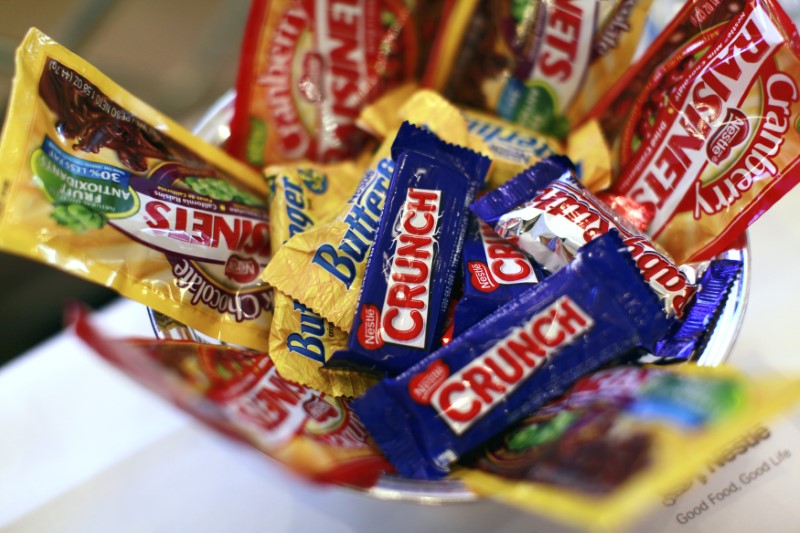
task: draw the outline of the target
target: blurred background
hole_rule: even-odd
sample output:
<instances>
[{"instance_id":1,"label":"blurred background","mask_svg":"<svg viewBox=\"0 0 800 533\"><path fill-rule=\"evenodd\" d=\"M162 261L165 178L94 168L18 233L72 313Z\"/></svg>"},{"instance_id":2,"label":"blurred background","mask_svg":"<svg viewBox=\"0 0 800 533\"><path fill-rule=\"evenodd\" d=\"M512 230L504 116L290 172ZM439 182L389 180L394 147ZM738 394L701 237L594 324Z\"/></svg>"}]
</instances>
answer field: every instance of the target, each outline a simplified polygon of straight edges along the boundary
<instances>
[{"instance_id":1,"label":"blurred background","mask_svg":"<svg viewBox=\"0 0 800 533\"><path fill-rule=\"evenodd\" d=\"M242 34L250 2L246 0L139 0L126 2L118 0L0 0L0 117L5 117L14 69L14 51L30 26L35 26L94 65L133 94L190 128L210 104L234 85ZM40 264L0 252L0 365L56 332L62 327L62 308L65 302L76 298L96 308L116 297L112 292Z\"/></svg>"}]
</instances>

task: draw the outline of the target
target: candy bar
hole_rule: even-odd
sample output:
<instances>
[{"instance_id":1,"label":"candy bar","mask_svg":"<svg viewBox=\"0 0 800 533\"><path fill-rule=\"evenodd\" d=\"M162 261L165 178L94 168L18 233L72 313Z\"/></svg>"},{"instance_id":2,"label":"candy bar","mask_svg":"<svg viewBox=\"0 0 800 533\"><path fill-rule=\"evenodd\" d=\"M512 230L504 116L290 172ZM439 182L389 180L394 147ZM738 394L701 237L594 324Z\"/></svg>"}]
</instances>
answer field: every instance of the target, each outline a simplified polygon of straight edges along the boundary
<instances>
[{"instance_id":1,"label":"candy bar","mask_svg":"<svg viewBox=\"0 0 800 533\"><path fill-rule=\"evenodd\" d=\"M612 229L619 231L644 277L664 301L665 311L680 317L695 291L688 274L676 266L673 261L657 249L647 237L583 188L574 177L572 166L565 157L552 157L528 169L500 188L484 196L470 207L474 213L491 226L502 237L508 239L530 255L548 272L554 272L570 261L578 249L586 243Z\"/></svg>"},{"instance_id":2,"label":"candy bar","mask_svg":"<svg viewBox=\"0 0 800 533\"><path fill-rule=\"evenodd\" d=\"M74 312L73 319L77 334L104 358L147 387L159 393L196 418L215 429L244 442L284 463L294 471L316 481L367 487L373 485L381 474L392 470L375 447L365 429L346 401L331 397L284 379L266 354L230 347L191 342L149 339L111 339L89 322L86 310Z\"/></svg>"},{"instance_id":3,"label":"candy bar","mask_svg":"<svg viewBox=\"0 0 800 533\"><path fill-rule=\"evenodd\" d=\"M575 261L494 313L396 378L383 380L352 404L381 449L402 475L414 478L437 478L448 474L450 464L460 456L563 392L579 377L640 346L651 348L667 329L668 322L656 297L643 280L616 233L612 232L591 242L580 251Z\"/></svg>"},{"instance_id":4,"label":"candy bar","mask_svg":"<svg viewBox=\"0 0 800 533\"><path fill-rule=\"evenodd\" d=\"M267 350L266 334L272 317L272 291L258 276L270 257L270 227L266 203L267 187L261 175L203 141L130 94L87 63L33 28L18 51L15 83L0 147L0 249L53 265L86 279L109 287L214 338L257 349Z\"/></svg>"},{"instance_id":5,"label":"candy bar","mask_svg":"<svg viewBox=\"0 0 800 533\"><path fill-rule=\"evenodd\" d=\"M508 120L557 137L565 137L571 127L579 124L597 100L628 68L644 28L646 15L652 0L618 0L599 2L595 0L560 2L533 0L527 2L482 0L453 2L448 14L452 22L441 26L423 82L459 104L487 110Z\"/></svg>"},{"instance_id":6,"label":"candy bar","mask_svg":"<svg viewBox=\"0 0 800 533\"><path fill-rule=\"evenodd\" d=\"M301 303L275 289L274 294L274 312L269 334L269 355L283 377L334 396L357 396L376 381L362 373L325 371L322 366L334 352L347 347L347 334ZM288 239L310 229L319 221L330 217L352 193L363 170L360 165L349 162L325 165L305 163L298 165L272 166L264 170L271 184L271 235L274 255Z\"/></svg>"},{"instance_id":7,"label":"candy bar","mask_svg":"<svg viewBox=\"0 0 800 533\"><path fill-rule=\"evenodd\" d=\"M680 263L706 260L729 248L745 229L800 180L798 149L800 141L796 120L800 114L800 45L797 39L797 29L777 2L766 0L737 0L703 4L703 10L689 2L627 77L604 98L593 114L599 118L620 171L612 190L653 209L655 215L646 232Z\"/></svg>"},{"instance_id":8,"label":"candy bar","mask_svg":"<svg viewBox=\"0 0 800 533\"><path fill-rule=\"evenodd\" d=\"M347 350L334 354L331 363L366 368L395 375L418 361L437 347L442 333L444 318L458 267L467 221L465 206L471 203L489 168L490 160L466 148L445 143L428 131L405 122L400 128L392 148L395 167L372 251L369 258Z\"/></svg>"},{"instance_id":9,"label":"candy bar","mask_svg":"<svg viewBox=\"0 0 800 533\"><path fill-rule=\"evenodd\" d=\"M351 331L368 257L375 238L394 166L391 150L397 130L385 137L380 147L373 156L358 188L348 203L341 208L336 217L293 237L278 251L262 274L262 279L303 304L347 333ZM448 142L481 150L470 142L465 121L458 111L441 98L434 114L425 105L408 109L408 122L425 127Z\"/></svg>"},{"instance_id":10,"label":"candy bar","mask_svg":"<svg viewBox=\"0 0 800 533\"><path fill-rule=\"evenodd\" d=\"M238 75L236 104L227 148L234 156L257 167L278 162L305 159L328 162L352 157L363 149L368 137L356 127L355 120L363 106L387 90L417 77L421 67L425 42L420 42L421 32L441 11L436 2L425 3L424 9L415 2L380 0L357 4L335 0L300 2L292 0L253 0L244 37Z\"/></svg>"},{"instance_id":11,"label":"candy bar","mask_svg":"<svg viewBox=\"0 0 800 533\"><path fill-rule=\"evenodd\" d=\"M614 531L647 529L623 527L680 488L690 486L699 478L705 483L705 476L697 473L711 472L731 459L730 450L749 438L767 432L760 423L800 401L797 377L748 378L730 368L675 365L668 367L616 367L599 371L579 380L567 394L540 409L470 454L457 474L476 493L575 525L579 530Z\"/></svg>"},{"instance_id":12,"label":"candy bar","mask_svg":"<svg viewBox=\"0 0 800 533\"><path fill-rule=\"evenodd\" d=\"M464 283L464 292L455 309L453 334L457 336L494 311L503 304L511 300L540 281L542 277L540 268L514 245L496 234L489 226L472 215L465 238L462 263L462 275Z\"/></svg>"}]
</instances>

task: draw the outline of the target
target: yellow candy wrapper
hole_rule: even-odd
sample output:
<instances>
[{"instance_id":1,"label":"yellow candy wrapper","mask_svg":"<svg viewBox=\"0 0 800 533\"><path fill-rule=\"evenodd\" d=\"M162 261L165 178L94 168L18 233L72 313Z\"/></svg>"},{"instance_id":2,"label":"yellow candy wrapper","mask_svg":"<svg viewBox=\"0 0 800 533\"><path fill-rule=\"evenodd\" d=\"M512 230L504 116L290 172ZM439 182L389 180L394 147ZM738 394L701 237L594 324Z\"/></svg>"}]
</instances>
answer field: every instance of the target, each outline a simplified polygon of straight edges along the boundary
<instances>
[{"instance_id":1,"label":"yellow candy wrapper","mask_svg":"<svg viewBox=\"0 0 800 533\"><path fill-rule=\"evenodd\" d=\"M79 57L35 29L31 29L18 50L16 75L0 148L0 249L53 265L75 275L109 287L210 336L241 345L265 350L272 311L272 291L257 276L270 258L269 227L266 202L267 187L262 177L131 95Z\"/></svg>"},{"instance_id":2,"label":"yellow candy wrapper","mask_svg":"<svg viewBox=\"0 0 800 533\"><path fill-rule=\"evenodd\" d=\"M694 476L714 460L722 448L760 422L800 402L800 377L751 380L726 367L713 368L684 365L673 367L621 367L603 370L580 379L565 396L532 414L527 419L487 443L463 463L467 466L456 473L476 492L578 527L596 530L618 530L660 503L661 497Z\"/></svg>"},{"instance_id":3,"label":"yellow candy wrapper","mask_svg":"<svg viewBox=\"0 0 800 533\"><path fill-rule=\"evenodd\" d=\"M308 162L285 165L272 165L263 170L270 188L271 250L273 254L290 238L319 222L332 218L353 195L368 161L362 159L325 165Z\"/></svg>"},{"instance_id":4,"label":"yellow candy wrapper","mask_svg":"<svg viewBox=\"0 0 800 533\"><path fill-rule=\"evenodd\" d=\"M450 142L468 145L492 158L493 162L487 183L489 189L497 188L526 168L551 155L567 154L578 166L582 182L592 191L602 190L610 185L610 153L597 121L589 121L568 135L566 143L495 116L464 107L460 111L467 123L467 137L459 139L445 139ZM457 109L436 91L424 89L411 93L407 86L402 89L390 92L362 111L358 122L360 126L382 139L396 128L413 113L435 116Z\"/></svg>"},{"instance_id":5,"label":"yellow candy wrapper","mask_svg":"<svg viewBox=\"0 0 800 533\"><path fill-rule=\"evenodd\" d=\"M358 397L378 381L377 377L350 371L333 371L323 368L323 364L338 350L346 349L349 336L331 323L296 300L276 290L274 294L275 306L273 321L270 331L270 356L282 377L307 386L333 396Z\"/></svg>"},{"instance_id":6,"label":"yellow candy wrapper","mask_svg":"<svg viewBox=\"0 0 800 533\"><path fill-rule=\"evenodd\" d=\"M86 310L75 310L73 318L77 335L101 356L133 378L212 428L245 443L285 464L289 470L313 481L368 488L373 486L379 476L392 469L374 445L363 425L345 400L333 398L287 380L276 371L276 367L266 354L230 347L191 342L148 339L110 339L88 321Z\"/></svg>"},{"instance_id":7,"label":"yellow candy wrapper","mask_svg":"<svg viewBox=\"0 0 800 533\"><path fill-rule=\"evenodd\" d=\"M276 289L274 293L274 315L269 338L269 354L282 377L334 396L358 396L376 381L365 375L353 372L334 372L323 370L322 365L334 352L347 347L348 335L304 305ZM273 255L288 240L331 216L351 197L364 166L356 163L343 163L328 165L317 165L309 163L296 166L276 166L267 168L265 172L271 184L271 211Z\"/></svg>"},{"instance_id":8,"label":"yellow candy wrapper","mask_svg":"<svg viewBox=\"0 0 800 533\"><path fill-rule=\"evenodd\" d=\"M368 257L383 209L385 198L394 167L391 152L394 134L386 136L370 163L356 192L335 219L318 225L291 238L278 251L262 275L262 279L317 313L348 334L352 326ZM409 122L425 126L448 142L468 146L485 154L487 150L477 138L468 135L466 122L457 110L443 100L433 113L428 105L409 110L406 117Z\"/></svg>"},{"instance_id":9,"label":"yellow candy wrapper","mask_svg":"<svg viewBox=\"0 0 800 533\"><path fill-rule=\"evenodd\" d=\"M424 84L459 104L489 111L510 121L559 138L565 138L571 128L582 122L594 104L627 69L637 48L652 0L584 0L565 2L534 0L523 2L511 0L470 0L448 3L443 17L454 20L453 24L442 24L427 67Z\"/></svg>"}]
</instances>

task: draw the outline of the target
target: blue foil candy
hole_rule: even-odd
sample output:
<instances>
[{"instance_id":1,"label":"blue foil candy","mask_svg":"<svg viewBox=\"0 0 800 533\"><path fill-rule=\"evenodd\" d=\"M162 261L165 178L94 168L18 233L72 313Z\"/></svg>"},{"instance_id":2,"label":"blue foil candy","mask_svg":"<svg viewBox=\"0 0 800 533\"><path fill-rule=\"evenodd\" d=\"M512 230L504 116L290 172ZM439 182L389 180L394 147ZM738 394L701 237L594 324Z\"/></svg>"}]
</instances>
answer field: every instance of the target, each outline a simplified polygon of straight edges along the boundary
<instances>
[{"instance_id":1,"label":"blue foil candy","mask_svg":"<svg viewBox=\"0 0 800 533\"><path fill-rule=\"evenodd\" d=\"M565 391L577 379L640 346L650 351L670 326L657 297L642 278L616 231L612 231L583 247L571 263L496 311L445 346L393 379L385 379L354 402L353 407L380 448L402 476L421 479L439 478L449 473L449 466L461 456Z\"/></svg>"},{"instance_id":2,"label":"blue foil candy","mask_svg":"<svg viewBox=\"0 0 800 533\"><path fill-rule=\"evenodd\" d=\"M516 297L540 281L542 276L539 266L514 245L496 234L489 226L471 215L463 247L462 274L464 285L464 292L455 309L454 320L454 336L458 336L502 305Z\"/></svg>"},{"instance_id":3,"label":"blue foil candy","mask_svg":"<svg viewBox=\"0 0 800 533\"><path fill-rule=\"evenodd\" d=\"M459 266L468 214L467 208L484 182L491 160L467 148L446 143L430 131L405 123L400 128L392 148L395 166L373 247L369 257L355 318L347 349L334 354L327 366L347 366L396 375L420 360L439 346L447 308Z\"/></svg>"}]
</instances>

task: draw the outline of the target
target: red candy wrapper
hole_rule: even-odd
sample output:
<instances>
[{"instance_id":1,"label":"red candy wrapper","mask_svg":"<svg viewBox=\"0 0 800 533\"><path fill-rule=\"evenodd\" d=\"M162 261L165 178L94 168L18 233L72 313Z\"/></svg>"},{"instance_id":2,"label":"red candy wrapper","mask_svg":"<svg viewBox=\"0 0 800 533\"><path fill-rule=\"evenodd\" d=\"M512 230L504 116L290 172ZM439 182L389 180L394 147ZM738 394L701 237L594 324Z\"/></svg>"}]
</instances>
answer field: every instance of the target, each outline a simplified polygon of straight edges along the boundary
<instances>
[{"instance_id":1,"label":"red candy wrapper","mask_svg":"<svg viewBox=\"0 0 800 533\"><path fill-rule=\"evenodd\" d=\"M438 1L419 10L414 2L391 0L363 0L352 2L337 0L253 0L243 43L237 86L237 98L227 150L236 157L258 167L275 162L303 159L328 162L355 156L368 138L354 124L363 107L385 91L417 77L420 66L421 33L431 32L430 23L436 19Z\"/></svg>"},{"instance_id":2,"label":"red candy wrapper","mask_svg":"<svg viewBox=\"0 0 800 533\"><path fill-rule=\"evenodd\" d=\"M391 469L374 446L364 427L346 402L327 396L312 389L283 379L267 355L237 348L184 341L144 339L110 339L90 324L84 309L73 309L73 317L77 334L104 358L144 385L211 427L229 436L247 443L287 465L290 469L315 481L366 487L372 486L381 474Z\"/></svg>"},{"instance_id":3,"label":"red candy wrapper","mask_svg":"<svg viewBox=\"0 0 800 533\"><path fill-rule=\"evenodd\" d=\"M798 119L800 115L800 38L795 27L778 3L770 0L736 0L725 2L689 2L643 57L591 113L599 119L620 171L611 192L626 195L655 212L647 232L680 263L708 259L731 246L733 239L800 180Z\"/></svg>"}]
</instances>

